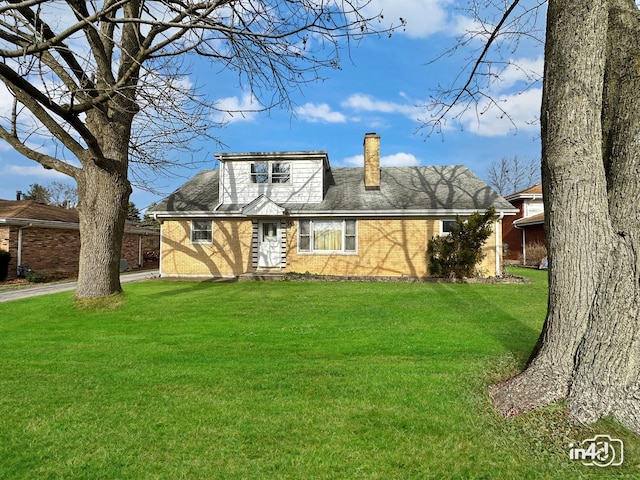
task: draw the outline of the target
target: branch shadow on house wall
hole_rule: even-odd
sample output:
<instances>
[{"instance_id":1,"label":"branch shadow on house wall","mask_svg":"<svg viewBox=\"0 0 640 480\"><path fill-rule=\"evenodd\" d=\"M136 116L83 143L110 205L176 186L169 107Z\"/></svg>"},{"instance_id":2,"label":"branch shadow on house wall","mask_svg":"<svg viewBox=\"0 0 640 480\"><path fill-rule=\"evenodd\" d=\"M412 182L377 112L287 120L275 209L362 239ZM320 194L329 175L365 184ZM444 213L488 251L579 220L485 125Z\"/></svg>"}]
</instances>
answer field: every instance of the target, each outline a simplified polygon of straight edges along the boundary
<instances>
[{"instance_id":1,"label":"branch shadow on house wall","mask_svg":"<svg viewBox=\"0 0 640 480\"><path fill-rule=\"evenodd\" d=\"M207 244L191 243L190 235L187 220L174 227L182 229L181 236L176 236L174 231L172 237L164 236L163 241L163 271L165 266L164 262L172 263L172 271L176 272L180 271L176 264L181 263L186 259L196 265L200 266L194 274L210 277L230 278L231 272L243 272L248 270L251 265L250 245L251 235L241 231L241 222L214 222L213 229L213 243ZM243 238L248 242L248 246L241 243ZM222 265L228 266L228 271L223 270ZM243 255L243 247L248 253Z\"/></svg>"}]
</instances>

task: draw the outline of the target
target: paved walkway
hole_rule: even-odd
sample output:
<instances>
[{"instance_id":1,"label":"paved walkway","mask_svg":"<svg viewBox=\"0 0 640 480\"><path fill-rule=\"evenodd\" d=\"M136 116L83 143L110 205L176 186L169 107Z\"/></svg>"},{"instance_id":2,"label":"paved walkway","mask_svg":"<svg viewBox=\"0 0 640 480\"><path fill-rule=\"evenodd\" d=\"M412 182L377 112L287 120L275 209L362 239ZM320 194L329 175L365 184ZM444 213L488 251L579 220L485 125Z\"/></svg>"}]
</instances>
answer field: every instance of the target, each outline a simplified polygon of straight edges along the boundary
<instances>
[{"instance_id":1,"label":"paved walkway","mask_svg":"<svg viewBox=\"0 0 640 480\"><path fill-rule=\"evenodd\" d=\"M76 289L77 285L77 281L70 281L51 284L24 287L13 290L0 291L0 302L6 302L21 299L61 292L68 291ZM121 273L120 280L122 284L156 278L159 276L158 270L147 270L140 272Z\"/></svg>"}]
</instances>

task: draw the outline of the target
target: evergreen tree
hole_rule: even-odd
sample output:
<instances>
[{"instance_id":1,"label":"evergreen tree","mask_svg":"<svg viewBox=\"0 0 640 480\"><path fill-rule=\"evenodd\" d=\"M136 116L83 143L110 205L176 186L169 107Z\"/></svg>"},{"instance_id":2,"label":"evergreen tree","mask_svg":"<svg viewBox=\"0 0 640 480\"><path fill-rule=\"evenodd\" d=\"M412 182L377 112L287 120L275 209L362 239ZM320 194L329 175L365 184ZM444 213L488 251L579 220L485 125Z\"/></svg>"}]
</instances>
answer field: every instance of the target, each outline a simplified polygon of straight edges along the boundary
<instances>
[{"instance_id":1,"label":"evergreen tree","mask_svg":"<svg viewBox=\"0 0 640 480\"><path fill-rule=\"evenodd\" d=\"M495 213L495 207L490 207L483 215L476 212L466 219L456 217L456 224L451 229L450 235L434 237L428 243L427 252L430 261L429 270L432 275L440 277L457 278L474 277L477 273L476 268L485 256L482 250L483 245L492 233L491 223Z\"/></svg>"}]
</instances>

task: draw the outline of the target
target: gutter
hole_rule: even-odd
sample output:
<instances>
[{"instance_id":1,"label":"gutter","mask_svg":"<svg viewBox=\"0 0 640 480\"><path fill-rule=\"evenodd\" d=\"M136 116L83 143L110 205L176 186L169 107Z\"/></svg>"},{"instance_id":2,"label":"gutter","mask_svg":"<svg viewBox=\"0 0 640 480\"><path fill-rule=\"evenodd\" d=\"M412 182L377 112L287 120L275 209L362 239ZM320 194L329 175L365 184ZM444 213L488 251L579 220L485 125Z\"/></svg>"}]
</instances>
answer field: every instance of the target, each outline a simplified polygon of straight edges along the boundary
<instances>
[{"instance_id":1,"label":"gutter","mask_svg":"<svg viewBox=\"0 0 640 480\"><path fill-rule=\"evenodd\" d=\"M479 211L478 209L453 210L439 209L411 210L404 210L400 209L375 211L367 210L354 211L352 210L320 210L316 211L310 210L295 210L287 209L289 217L303 217L308 218L333 217L376 218L381 217L385 218L394 217L440 217L445 216L449 217L470 215ZM155 218L175 219L184 218L209 218L213 217L236 218L246 218L246 216L239 211L230 211L220 212L208 211L176 212L165 211L153 213ZM506 215L515 215L519 211L510 209L508 210L500 211L501 218ZM220 204L214 208L220 208Z\"/></svg>"},{"instance_id":2,"label":"gutter","mask_svg":"<svg viewBox=\"0 0 640 480\"><path fill-rule=\"evenodd\" d=\"M217 211L224 203L224 172L225 170L224 165L224 161L221 155L217 155L220 162L219 184L218 186L219 196L220 198L218 204L214 207L213 211Z\"/></svg>"},{"instance_id":3,"label":"gutter","mask_svg":"<svg viewBox=\"0 0 640 480\"><path fill-rule=\"evenodd\" d=\"M55 228L62 229L78 229L79 227L77 223L66 222L56 221L36 220L32 219L12 218L0 218L0 225L9 225L27 227Z\"/></svg>"},{"instance_id":4,"label":"gutter","mask_svg":"<svg viewBox=\"0 0 640 480\"><path fill-rule=\"evenodd\" d=\"M16 226L25 228L28 227L51 228L56 229L79 230L79 223L69 222L29 219L15 218L0 218L0 225ZM128 228L125 226L124 233L143 235L155 235L157 232L140 227Z\"/></svg>"}]
</instances>

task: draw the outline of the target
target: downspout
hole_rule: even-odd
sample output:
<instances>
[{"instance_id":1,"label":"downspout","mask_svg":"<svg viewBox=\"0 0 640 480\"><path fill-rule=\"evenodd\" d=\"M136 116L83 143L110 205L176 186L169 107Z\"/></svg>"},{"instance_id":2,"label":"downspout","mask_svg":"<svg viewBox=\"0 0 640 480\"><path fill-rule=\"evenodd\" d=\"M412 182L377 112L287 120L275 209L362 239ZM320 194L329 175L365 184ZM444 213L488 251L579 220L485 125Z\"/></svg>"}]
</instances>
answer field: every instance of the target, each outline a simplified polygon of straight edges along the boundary
<instances>
[{"instance_id":1,"label":"downspout","mask_svg":"<svg viewBox=\"0 0 640 480\"><path fill-rule=\"evenodd\" d=\"M143 266L142 244L142 235L138 235L139 250L138 254L139 252L138 262L139 268L142 268Z\"/></svg>"},{"instance_id":2,"label":"downspout","mask_svg":"<svg viewBox=\"0 0 640 480\"><path fill-rule=\"evenodd\" d=\"M213 210L216 211L221 207L224 202L224 163L225 162L220 159L219 158L220 163L219 186L219 196L220 196L218 204L215 206Z\"/></svg>"},{"instance_id":3,"label":"downspout","mask_svg":"<svg viewBox=\"0 0 640 480\"><path fill-rule=\"evenodd\" d=\"M495 276L500 277L502 273L501 268L501 263L500 259L502 258L500 245L503 243L498 241L498 227L500 227L500 238L502 237L501 224L502 220L504 217L504 212L501 212L497 220L496 218L494 231L495 237L495 249L496 261L495 263L496 267Z\"/></svg>"},{"instance_id":4,"label":"downspout","mask_svg":"<svg viewBox=\"0 0 640 480\"><path fill-rule=\"evenodd\" d=\"M522 247L523 265L527 266L526 265L527 263L526 260L526 227L525 229L523 225L522 232Z\"/></svg>"},{"instance_id":5,"label":"downspout","mask_svg":"<svg viewBox=\"0 0 640 480\"><path fill-rule=\"evenodd\" d=\"M160 222L160 239L159 252L158 267L159 276L162 277L163 272L162 268L163 252L163 222Z\"/></svg>"}]
</instances>

